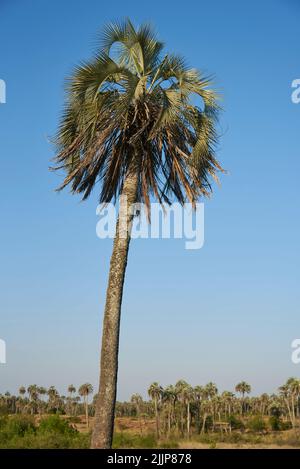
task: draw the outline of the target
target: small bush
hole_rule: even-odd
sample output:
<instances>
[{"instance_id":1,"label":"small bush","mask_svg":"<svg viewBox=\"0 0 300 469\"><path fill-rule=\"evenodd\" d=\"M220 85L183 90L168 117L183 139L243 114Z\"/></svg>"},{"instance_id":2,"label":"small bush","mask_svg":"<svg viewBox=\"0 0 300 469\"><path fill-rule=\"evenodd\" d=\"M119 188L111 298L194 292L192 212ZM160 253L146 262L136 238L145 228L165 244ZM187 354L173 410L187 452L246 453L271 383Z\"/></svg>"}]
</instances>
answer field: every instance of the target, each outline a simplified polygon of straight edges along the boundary
<instances>
[{"instance_id":1,"label":"small bush","mask_svg":"<svg viewBox=\"0 0 300 469\"><path fill-rule=\"evenodd\" d=\"M273 431L280 431L282 427L281 425L281 421L279 417L274 415L269 418L269 423L272 430Z\"/></svg>"},{"instance_id":2,"label":"small bush","mask_svg":"<svg viewBox=\"0 0 300 469\"><path fill-rule=\"evenodd\" d=\"M255 416L248 421L247 425L249 429L250 430L254 432L263 432L266 428L266 426L264 420L259 416Z\"/></svg>"},{"instance_id":3,"label":"small bush","mask_svg":"<svg viewBox=\"0 0 300 469\"><path fill-rule=\"evenodd\" d=\"M174 440L165 440L159 444L159 448L166 449L175 449L179 447L178 442Z\"/></svg>"},{"instance_id":4,"label":"small bush","mask_svg":"<svg viewBox=\"0 0 300 469\"><path fill-rule=\"evenodd\" d=\"M124 432L119 433L115 432L113 440L113 448L157 448L157 442L156 438L154 434L150 434L143 436L133 434Z\"/></svg>"},{"instance_id":5,"label":"small bush","mask_svg":"<svg viewBox=\"0 0 300 469\"><path fill-rule=\"evenodd\" d=\"M7 419L1 418L0 423L0 448L21 449L44 449L90 448L90 434L81 434L70 426L68 422L55 415L42 419L39 427L35 426L33 418L29 416L16 415Z\"/></svg>"},{"instance_id":6,"label":"small bush","mask_svg":"<svg viewBox=\"0 0 300 469\"><path fill-rule=\"evenodd\" d=\"M286 421L288 422L281 422L281 430L285 431L286 430L290 430L292 427L292 425L290 421Z\"/></svg>"},{"instance_id":7,"label":"small bush","mask_svg":"<svg viewBox=\"0 0 300 469\"><path fill-rule=\"evenodd\" d=\"M234 415L230 415L229 417L228 415L227 421L230 425L232 430L236 429L243 430L244 428L244 423L239 419L235 416Z\"/></svg>"},{"instance_id":8,"label":"small bush","mask_svg":"<svg viewBox=\"0 0 300 469\"><path fill-rule=\"evenodd\" d=\"M50 433L54 433L57 435L59 434L64 435L68 434L70 435L78 432L73 428L72 428L66 420L62 419L57 415L51 415L41 420L38 430L39 434Z\"/></svg>"},{"instance_id":9,"label":"small bush","mask_svg":"<svg viewBox=\"0 0 300 469\"><path fill-rule=\"evenodd\" d=\"M6 426L4 427L4 431L13 437L14 436L24 436L26 432L34 433L36 429L35 423L33 417L28 415L14 415L7 419Z\"/></svg>"},{"instance_id":10,"label":"small bush","mask_svg":"<svg viewBox=\"0 0 300 469\"><path fill-rule=\"evenodd\" d=\"M8 416L6 415L4 416L0 416L0 431L5 428L6 424L7 426Z\"/></svg>"}]
</instances>

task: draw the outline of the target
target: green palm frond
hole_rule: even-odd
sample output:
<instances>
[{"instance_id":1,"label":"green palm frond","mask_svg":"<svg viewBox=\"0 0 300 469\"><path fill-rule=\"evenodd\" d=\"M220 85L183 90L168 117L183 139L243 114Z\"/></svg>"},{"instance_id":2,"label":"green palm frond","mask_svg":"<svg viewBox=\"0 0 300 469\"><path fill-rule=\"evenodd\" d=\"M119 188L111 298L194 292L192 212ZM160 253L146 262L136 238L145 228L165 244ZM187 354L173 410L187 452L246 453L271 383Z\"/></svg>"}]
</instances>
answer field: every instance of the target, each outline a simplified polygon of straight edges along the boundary
<instances>
[{"instance_id":1,"label":"green palm frond","mask_svg":"<svg viewBox=\"0 0 300 469\"><path fill-rule=\"evenodd\" d=\"M111 23L104 28L100 42L100 49L92 60L80 64L67 81L67 96L65 107L55 141L57 150L54 169L64 169L66 176L59 190L70 184L73 192L81 193L85 200L99 181L100 201L107 202L114 200L120 195L129 166L134 161L139 177L138 197L140 202L144 202L149 206L151 196L155 197L162 203L170 203L175 198L181 203L189 199L194 205L200 196L207 196L212 189L211 182L222 169L215 156L215 151L218 140L216 126L219 110L218 97L211 87L211 80L196 70L189 68L182 57L170 54L162 54L163 44L158 40L152 28L147 24L136 29L129 19L122 23ZM195 105L195 96L202 102L199 106Z\"/></svg>"}]
</instances>

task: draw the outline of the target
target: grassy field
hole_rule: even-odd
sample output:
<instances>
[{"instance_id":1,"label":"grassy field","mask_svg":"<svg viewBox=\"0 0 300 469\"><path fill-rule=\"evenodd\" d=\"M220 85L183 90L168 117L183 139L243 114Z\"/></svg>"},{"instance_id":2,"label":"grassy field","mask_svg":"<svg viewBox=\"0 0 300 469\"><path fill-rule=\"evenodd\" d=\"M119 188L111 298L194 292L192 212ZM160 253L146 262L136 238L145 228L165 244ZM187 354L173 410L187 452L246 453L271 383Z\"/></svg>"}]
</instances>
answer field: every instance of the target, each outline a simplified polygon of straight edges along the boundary
<instances>
[{"instance_id":1,"label":"grassy field","mask_svg":"<svg viewBox=\"0 0 300 469\"><path fill-rule=\"evenodd\" d=\"M194 433L187 439L174 434L167 438L162 437L157 439L155 435L155 420L149 419L124 418L116 418L115 432L113 448L138 448L203 449L266 448L272 449L281 448L300 448L300 430L270 431L259 432L234 430L230 433L211 432L200 435ZM0 416L0 448L89 448L90 442L90 433L93 423L93 419L91 417L90 428L87 429L84 417L50 416L41 417L24 415Z\"/></svg>"}]
</instances>

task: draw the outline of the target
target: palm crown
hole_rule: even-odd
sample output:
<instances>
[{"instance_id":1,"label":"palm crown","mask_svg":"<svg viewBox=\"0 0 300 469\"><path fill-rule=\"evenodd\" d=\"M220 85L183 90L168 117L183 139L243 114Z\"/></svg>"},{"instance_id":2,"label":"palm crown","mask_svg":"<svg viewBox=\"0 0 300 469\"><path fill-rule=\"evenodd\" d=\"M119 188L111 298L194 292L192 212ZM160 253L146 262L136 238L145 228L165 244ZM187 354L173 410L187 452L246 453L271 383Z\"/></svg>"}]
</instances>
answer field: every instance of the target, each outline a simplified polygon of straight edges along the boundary
<instances>
[{"instance_id":1,"label":"palm crown","mask_svg":"<svg viewBox=\"0 0 300 469\"><path fill-rule=\"evenodd\" d=\"M201 195L207 195L211 189L211 177L216 178L216 174L221 168L214 155L217 138L215 127L218 110L218 106L215 93L210 89L210 81L197 71L186 66L183 59L174 55L162 55L163 44L157 40L155 34L147 24L136 30L128 19L123 24L110 24L103 31L100 50L92 60L77 67L68 81L66 103L56 140L57 150L54 169L64 169L66 174L61 189L70 184L73 192L81 193L84 200L89 196L96 182L100 181L100 203L115 200L120 195L127 172L131 167L139 175L137 196L138 202L145 202L148 208L152 194L161 203L170 203L173 197L181 203L188 199L193 205ZM200 97L201 104L196 106L194 96Z\"/></svg>"}]
</instances>

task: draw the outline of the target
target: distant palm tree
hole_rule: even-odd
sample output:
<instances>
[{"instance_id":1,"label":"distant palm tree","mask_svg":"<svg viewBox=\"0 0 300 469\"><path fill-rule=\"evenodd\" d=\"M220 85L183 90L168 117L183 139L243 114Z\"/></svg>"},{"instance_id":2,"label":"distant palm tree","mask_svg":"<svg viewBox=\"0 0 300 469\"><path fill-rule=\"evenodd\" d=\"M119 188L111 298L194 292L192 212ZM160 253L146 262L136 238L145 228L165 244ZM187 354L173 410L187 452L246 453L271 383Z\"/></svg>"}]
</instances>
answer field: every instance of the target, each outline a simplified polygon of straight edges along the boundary
<instances>
[{"instance_id":1,"label":"distant palm tree","mask_svg":"<svg viewBox=\"0 0 300 469\"><path fill-rule=\"evenodd\" d=\"M284 395L287 405L292 425L294 428L296 425L296 419L295 406L298 414L299 401L300 389L300 380L296 378L292 377L287 380L285 384L279 388L282 395Z\"/></svg>"},{"instance_id":2,"label":"distant palm tree","mask_svg":"<svg viewBox=\"0 0 300 469\"><path fill-rule=\"evenodd\" d=\"M186 420L187 436L189 439L190 435L190 422L191 418L190 409L190 403L193 401L194 397L194 391L192 387L193 386L187 385L182 390L182 395L184 402L186 406Z\"/></svg>"},{"instance_id":3,"label":"distant palm tree","mask_svg":"<svg viewBox=\"0 0 300 469\"><path fill-rule=\"evenodd\" d=\"M26 394L26 388L23 386L22 385L19 389L19 393L22 397L23 396Z\"/></svg>"},{"instance_id":4,"label":"distant palm tree","mask_svg":"<svg viewBox=\"0 0 300 469\"><path fill-rule=\"evenodd\" d=\"M84 400L85 407L86 421L87 428L89 428L89 423L88 404L88 396L93 392L93 388L91 384L87 383L85 383L79 387L78 392L80 396L83 396Z\"/></svg>"},{"instance_id":5,"label":"distant palm tree","mask_svg":"<svg viewBox=\"0 0 300 469\"><path fill-rule=\"evenodd\" d=\"M175 388L173 385L169 385L163 390L162 399L163 401L167 403L168 407L167 412L167 426L168 430L167 431L168 437L170 436L172 423L172 418L174 418L174 408L177 397L177 393Z\"/></svg>"},{"instance_id":6,"label":"distant palm tree","mask_svg":"<svg viewBox=\"0 0 300 469\"><path fill-rule=\"evenodd\" d=\"M55 387L51 385L47 391L48 398L48 407L52 412L54 411L57 413L59 409L59 394Z\"/></svg>"},{"instance_id":7,"label":"distant palm tree","mask_svg":"<svg viewBox=\"0 0 300 469\"><path fill-rule=\"evenodd\" d=\"M235 386L235 391L241 394L242 396L243 399L245 395L245 394L249 394L251 391L251 386L247 383L244 381L243 381L239 383Z\"/></svg>"},{"instance_id":8,"label":"distant palm tree","mask_svg":"<svg viewBox=\"0 0 300 469\"><path fill-rule=\"evenodd\" d=\"M180 380L176 382L175 387L180 408L180 429L182 436L184 433L184 409L185 405L184 390L190 385L184 380Z\"/></svg>"},{"instance_id":9,"label":"distant palm tree","mask_svg":"<svg viewBox=\"0 0 300 469\"><path fill-rule=\"evenodd\" d=\"M72 384L68 386L68 389L67 389L70 396L71 398L73 393L74 394L76 391L76 389L74 385Z\"/></svg>"},{"instance_id":10,"label":"distant palm tree","mask_svg":"<svg viewBox=\"0 0 300 469\"><path fill-rule=\"evenodd\" d=\"M45 395L47 394L47 389L45 387L41 386L39 386L38 389L39 394L44 396Z\"/></svg>"},{"instance_id":11,"label":"distant palm tree","mask_svg":"<svg viewBox=\"0 0 300 469\"><path fill-rule=\"evenodd\" d=\"M39 391L39 387L35 384L31 385L29 385L27 389L28 395L29 395L31 412L32 414L36 413L38 407Z\"/></svg>"},{"instance_id":12,"label":"distant palm tree","mask_svg":"<svg viewBox=\"0 0 300 469\"><path fill-rule=\"evenodd\" d=\"M195 401L197 405L197 428L199 434L201 430L200 426L200 422L201 408L202 403L206 396L205 390L203 386L198 385L194 387L194 395Z\"/></svg>"},{"instance_id":13,"label":"distant palm tree","mask_svg":"<svg viewBox=\"0 0 300 469\"><path fill-rule=\"evenodd\" d=\"M150 386L148 390L148 394L151 399L153 400L154 404L155 413L156 425L156 433L158 439L160 434L159 427L159 414L158 409L159 401L161 400L163 392L163 388L156 382L155 382L150 385Z\"/></svg>"},{"instance_id":14,"label":"distant palm tree","mask_svg":"<svg viewBox=\"0 0 300 469\"><path fill-rule=\"evenodd\" d=\"M241 394L242 396L242 413L244 413L245 409L245 394L249 394L251 392L251 388L250 384L249 384L244 381L242 381L235 386L235 391Z\"/></svg>"},{"instance_id":15,"label":"distant palm tree","mask_svg":"<svg viewBox=\"0 0 300 469\"><path fill-rule=\"evenodd\" d=\"M140 413L141 405L143 404L143 400L141 395L136 393L137 394L133 394L131 398L131 402L135 405L137 418L138 418L141 434L143 433L142 430L142 425L140 417Z\"/></svg>"},{"instance_id":16,"label":"distant palm tree","mask_svg":"<svg viewBox=\"0 0 300 469\"><path fill-rule=\"evenodd\" d=\"M93 59L77 67L68 83L66 106L56 140L57 150L55 169L64 169L66 176L60 190L70 184L73 193L81 193L84 199L89 197L98 180L101 184L99 202L109 202L120 198L119 214L111 261L103 323L99 396L96 403L95 422L92 440L92 448L110 448L112 443L117 382L120 316L124 282L132 224L135 213L131 212L135 202L145 202L150 216L150 197L154 196L162 205L177 200L182 204L188 199L195 209L199 197L208 195L211 191L211 178L216 179L216 174L221 168L215 157L214 148L217 141L215 126L218 108L215 94L210 88L211 82L195 69L188 68L182 58L171 54L162 56L163 43L159 42L149 25L143 25L137 30L128 19L122 24L110 24L104 29L100 49ZM201 99L201 105L195 105L194 96Z\"/></svg>"},{"instance_id":17,"label":"distant palm tree","mask_svg":"<svg viewBox=\"0 0 300 469\"><path fill-rule=\"evenodd\" d=\"M205 391L208 398L212 399L218 394L218 390L216 385L214 383L210 382L205 386Z\"/></svg>"},{"instance_id":18,"label":"distant palm tree","mask_svg":"<svg viewBox=\"0 0 300 469\"><path fill-rule=\"evenodd\" d=\"M232 392L228 391L224 391L221 395L221 398L224 405L224 413L226 418L227 414L229 416L231 415L232 409L232 404L234 399L234 395Z\"/></svg>"},{"instance_id":19,"label":"distant palm tree","mask_svg":"<svg viewBox=\"0 0 300 469\"><path fill-rule=\"evenodd\" d=\"M68 386L67 390L69 394L68 398L67 399L67 410L69 414L73 414L75 410L74 402L73 399L72 395L75 394L76 390L75 386L72 384Z\"/></svg>"}]
</instances>

